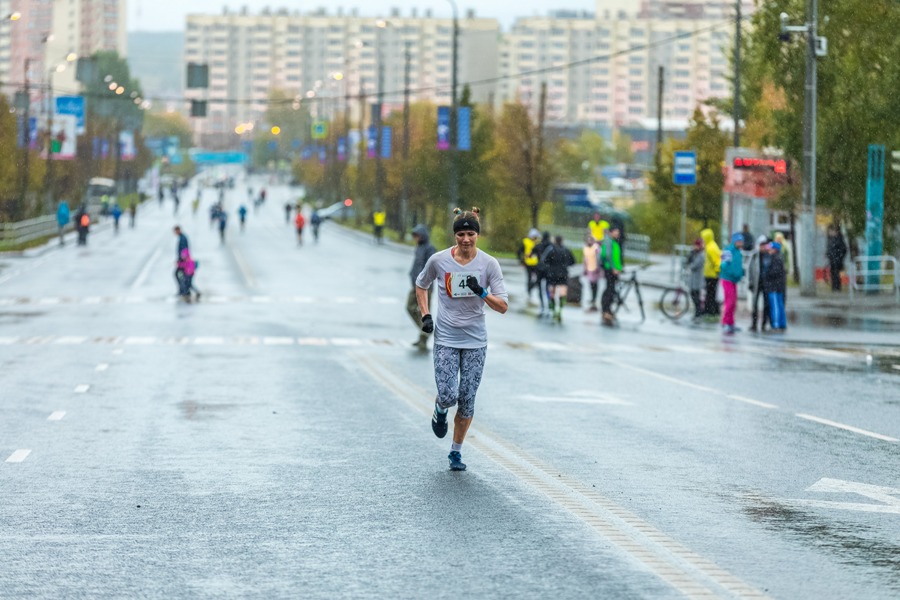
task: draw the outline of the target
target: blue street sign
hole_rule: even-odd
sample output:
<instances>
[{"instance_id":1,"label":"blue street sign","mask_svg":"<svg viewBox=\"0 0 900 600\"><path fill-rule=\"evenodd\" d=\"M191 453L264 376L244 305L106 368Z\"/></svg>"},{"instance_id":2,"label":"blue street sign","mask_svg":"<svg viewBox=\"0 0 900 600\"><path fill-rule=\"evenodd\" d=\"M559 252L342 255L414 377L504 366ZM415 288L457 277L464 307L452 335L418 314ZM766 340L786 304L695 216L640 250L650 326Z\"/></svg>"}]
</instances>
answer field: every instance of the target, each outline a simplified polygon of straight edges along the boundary
<instances>
[{"instance_id":1,"label":"blue street sign","mask_svg":"<svg viewBox=\"0 0 900 600\"><path fill-rule=\"evenodd\" d=\"M677 151L674 155L674 160L673 177L675 185L696 185L697 181L697 159L695 151Z\"/></svg>"}]
</instances>

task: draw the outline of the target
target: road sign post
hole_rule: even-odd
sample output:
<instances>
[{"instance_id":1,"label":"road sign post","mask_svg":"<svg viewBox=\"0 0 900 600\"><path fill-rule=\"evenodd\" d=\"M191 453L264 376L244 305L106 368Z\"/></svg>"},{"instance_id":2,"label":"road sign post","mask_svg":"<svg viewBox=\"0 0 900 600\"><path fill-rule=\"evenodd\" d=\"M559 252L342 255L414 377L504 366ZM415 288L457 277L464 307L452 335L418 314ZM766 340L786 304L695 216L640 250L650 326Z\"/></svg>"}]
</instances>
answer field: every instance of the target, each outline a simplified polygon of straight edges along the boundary
<instances>
[{"instance_id":1,"label":"road sign post","mask_svg":"<svg viewBox=\"0 0 900 600\"><path fill-rule=\"evenodd\" d=\"M686 244L686 220L687 204L686 187L690 185L696 185L697 181L697 175L696 171L697 163L696 151L676 151L674 155L673 168L673 180L675 184L681 186L682 197L680 237L682 245Z\"/></svg>"}]
</instances>

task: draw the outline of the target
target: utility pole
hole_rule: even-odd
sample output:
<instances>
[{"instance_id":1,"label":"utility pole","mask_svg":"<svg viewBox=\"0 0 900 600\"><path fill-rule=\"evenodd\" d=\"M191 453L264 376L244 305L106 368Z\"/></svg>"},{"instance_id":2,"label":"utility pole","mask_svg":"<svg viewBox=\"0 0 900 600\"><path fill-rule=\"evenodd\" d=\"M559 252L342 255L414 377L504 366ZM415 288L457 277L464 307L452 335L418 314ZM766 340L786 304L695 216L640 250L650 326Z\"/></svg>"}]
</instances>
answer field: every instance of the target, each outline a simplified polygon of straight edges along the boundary
<instances>
[{"instance_id":1,"label":"utility pole","mask_svg":"<svg viewBox=\"0 0 900 600\"><path fill-rule=\"evenodd\" d=\"M53 94L53 68L48 73L47 98L47 151L45 181L44 186L46 195L46 202L48 211L52 212L53 208L54 192L53 155L53 143L54 139L53 130L53 124L54 114L53 105L54 101Z\"/></svg>"},{"instance_id":2,"label":"utility pole","mask_svg":"<svg viewBox=\"0 0 900 600\"><path fill-rule=\"evenodd\" d=\"M663 140L663 113L664 91L664 66L660 65L658 68L658 91L657 114L657 134L655 160L657 170L659 170L661 161L661 155Z\"/></svg>"},{"instance_id":3,"label":"utility pole","mask_svg":"<svg viewBox=\"0 0 900 600\"><path fill-rule=\"evenodd\" d=\"M535 162L531 170L532 176L532 183L531 187L532 193L531 203L532 215L532 228L538 228L538 222L540 199L538 196L545 194L544 185L544 181L545 173L543 172L544 144L544 131L546 111L546 107L547 85L545 80L541 85L538 119Z\"/></svg>"},{"instance_id":4,"label":"utility pole","mask_svg":"<svg viewBox=\"0 0 900 600\"><path fill-rule=\"evenodd\" d=\"M377 94L376 109L374 117L375 121L376 177L376 188L375 195L374 210L379 211L382 209L382 198L384 182L384 169L382 159L382 122L384 71L383 56L379 48L379 59L377 81Z\"/></svg>"},{"instance_id":5,"label":"utility pole","mask_svg":"<svg viewBox=\"0 0 900 600\"><path fill-rule=\"evenodd\" d=\"M817 36L818 5L817 0L807 0L807 20L803 26L788 26L789 15L781 12L781 39L788 42L791 33L801 33L806 35L807 50L803 131L803 164L804 168L803 191L803 210L801 216L801 225L803 249L799 256L801 296L813 297L816 295L815 284L815 257L817 252L816 235L816 157L817 135L816 131L817 109L817 57L826 55L827 40Z\"/></svg>"},{"instance_id":6,"label":"utility pole","mask_svg":"<svg viewBox=\"0 0 900 600\"><path fill-rule=\"evenodd\" d=\"M25 130L23 166L20 179L19 202L19 207L26 207L27 191L29 180L30 158L30 106L31 102L30 87L30 68L31 58L26 58L25 62L24 79L24 95L25 103L24 126Z\"/></svg>"},{"instance_id":7,"label":"utility pole","mask_svg":"<svg viewBox=\"0 0 900 600\"><path fill-rule=\"evenodd\" d=\"M458 103L457 87L458 83L458 41L459 35L458 12L455 0L448 0L452 6L453 10L452 53L452 87L451 96L450 133L451 146L450 151L450 192L451 208L457 207L459 203L459 190L457 156L458 132L458 121L457 117Z\"/></svg>"},{"instance_id":8,"label":"utility pole","mask_svg":"<svg viewBox=\"0 0 900 600\"><path fill-rule=\"evenodd\" d=\"M410 42L408 40L405 45L404 90L403 125L402 154L402 191L401 204L400 227L401 239L405 239L406 233L408 226L408 209L409 197L408 166L410 139L410 82L411 60Z\"/></svg>"},{"instance_id":9,"label":"utility pole","mask_svg":"<svg viewBox=\"0 0 900 600\"><path fill-rule=\"evenodd\" d=\"M736 148L740 147L740 130L741 108L741 56L742 34L742 0L735 0L736 7L735 26L734 77L733 121L734 119L733 146Z\"/></svg>"}]
</instances>

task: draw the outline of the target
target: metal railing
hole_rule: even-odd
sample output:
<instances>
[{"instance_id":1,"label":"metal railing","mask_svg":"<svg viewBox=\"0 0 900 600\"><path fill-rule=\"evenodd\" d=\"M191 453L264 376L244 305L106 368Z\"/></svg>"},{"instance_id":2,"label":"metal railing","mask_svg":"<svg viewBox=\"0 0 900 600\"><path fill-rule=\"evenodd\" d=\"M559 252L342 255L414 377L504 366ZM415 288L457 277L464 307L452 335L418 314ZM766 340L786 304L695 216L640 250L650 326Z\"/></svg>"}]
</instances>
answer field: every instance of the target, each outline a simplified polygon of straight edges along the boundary
<instances>
[{"instance_id":1,"label":"metal railing","mask_svg":"<svg viewBox=\"0 0 900 600\"><path fill-rule=\"evenodd\" d=\"M24 243L45 237L50 237L58 234L58 226L56 216L43 216L23 221L0 224L0 245L15 245ZM71 223L66 229L71 229Z\"/></svg>"},{"instance_id":2,"label":"metal railing","mask_svg":"<svg viewBox=\"0 0 900 600\"><path fill-rule=\"evenodd\" d=\"M624 256L630 261L649 262L650 258L650 237L645 235L639 234L627 233L623 251ZM541 231L549 231L553 236L558 235L562 236L566 245L570 248L582 248L585 236L588 232L587 228L563 227L552 225L541 226Z\"/></svg>"},{"instance_id":3,"label":"metal railing","mask_svg":"<svg viewBox=\"0 0 900 600\"><path fill-rule=\"evenodd\" d=\"M880 256L857 256L850 261L849 272L849 288L851 300L855 299L855 292L861 292L868 293L888 291L895 295L896 302L900 303L900 270L897 258L888 255Z\"/></svg>"},{"instance_id":4,"label":"metal railing","mask_svg":"<svg viewBox=\"0 0 900 600\"><path fill-rule=\"evenodd\" d=\"M682 283L686 280L685 271L685 260L693 249L692 245L677 244L673 246L673 253L671 261L671 266L670 279L672 284Z\"/></svg>"}]
</instances>

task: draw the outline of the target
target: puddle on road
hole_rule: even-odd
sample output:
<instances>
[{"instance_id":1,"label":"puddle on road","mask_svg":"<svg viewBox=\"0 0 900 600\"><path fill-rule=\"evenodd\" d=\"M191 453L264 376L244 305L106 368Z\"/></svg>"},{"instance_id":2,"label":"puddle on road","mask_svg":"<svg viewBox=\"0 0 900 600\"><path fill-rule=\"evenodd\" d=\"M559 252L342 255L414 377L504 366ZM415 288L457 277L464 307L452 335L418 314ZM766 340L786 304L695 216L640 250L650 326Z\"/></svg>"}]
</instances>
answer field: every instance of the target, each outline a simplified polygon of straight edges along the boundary
<instances>
[{"instance_id":1,"label":"puddle on road","mask_svg":"<svg viewBox=\"0 0 900 600\"><path fill-rule=\"evenodd\" d=\"M188 399L177 404L182 413L182 417L189 420L201 420L219 418L221 413L238 407L234 404L222 404L200 403Z\"/></svg>"},{"instance_id":2,"label":"puddle on road","mask_svg":"<svg viewBox=\"0 0 900 600\"><path fill-rule=\"evenodd\" d=\"M896 322L872 318L861 317L835 313L794 313L789 315L790 323L794 325L822 328L823 327L839 329L851 329L855 331L880 333L895 332L900 332L900 322Z\"/></svg>"},{"instance_id":3,"label":"puddle on road","mask_svg":"<svg viewBox=\"0 0 900 600\"><path fill-rule=\"evenodd\" d=\"M827 550L839 561L848 565L889 569L888 573L879 573L884 575L886 584L891 588L900 591L900 579L896 576L900 569L900 546L877 538L885 531L863 525L858 522L842 522L782 504L774 500L748 494L742 498L745 503L743 511L750 519L777 533L790 533L806 548Z\"/></svg>"}]
</instances>

